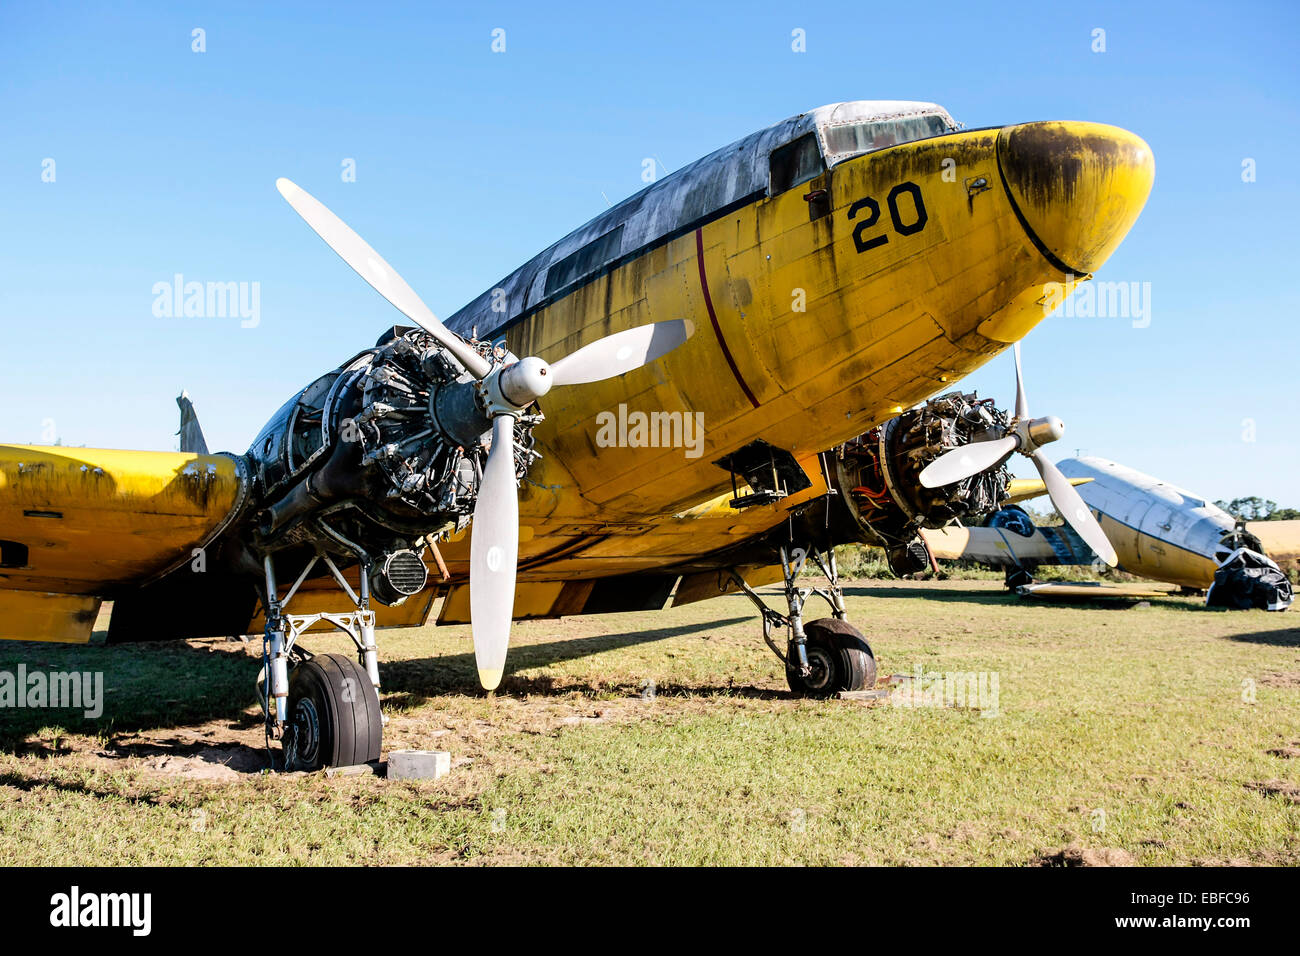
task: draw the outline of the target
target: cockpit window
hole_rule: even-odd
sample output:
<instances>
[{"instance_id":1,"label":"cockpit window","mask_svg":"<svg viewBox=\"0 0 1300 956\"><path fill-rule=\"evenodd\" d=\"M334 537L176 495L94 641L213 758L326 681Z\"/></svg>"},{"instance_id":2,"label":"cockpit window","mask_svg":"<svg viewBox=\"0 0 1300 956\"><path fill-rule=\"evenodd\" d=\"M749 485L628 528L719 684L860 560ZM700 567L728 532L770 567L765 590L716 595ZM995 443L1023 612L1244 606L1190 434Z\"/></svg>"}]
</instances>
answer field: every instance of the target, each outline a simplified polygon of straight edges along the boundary
<instances>
[{"instance_id":1,"label":"cockpit window","mask_svg":"<svg viewBox=\"0 0 1300 956\"><path fill-rule=\"evenodd\" d=\"M562 259L550 265L545 282L545 294L549 295L588 275L618 256L622 244L623 224L619 224L616 228L598 237Z\"/></svg>"},{"instance_id":2,"label":"cockpit window","mask_svg":"<svg viewBox=\"0 0 1300 956\"><path fill-rule=\"evenodd\" d=\"M815 134L809 133L772 151L770 159L770 180L769 195L775 195L814 178L822 173L825 169Z\"/></svg>"},{"instance_id":3,"label":"cockpit window","mask_svg":"<svg viewBox=\"0 0 1300 956\"><path fill-rule=\"evenodd\" d=\"M827 126L823 130L826 143L827 161L830 165L848 158L882 148L942 134L948 130L948 124L943 116L932 114Z\"/></svg>"}]
</instances>

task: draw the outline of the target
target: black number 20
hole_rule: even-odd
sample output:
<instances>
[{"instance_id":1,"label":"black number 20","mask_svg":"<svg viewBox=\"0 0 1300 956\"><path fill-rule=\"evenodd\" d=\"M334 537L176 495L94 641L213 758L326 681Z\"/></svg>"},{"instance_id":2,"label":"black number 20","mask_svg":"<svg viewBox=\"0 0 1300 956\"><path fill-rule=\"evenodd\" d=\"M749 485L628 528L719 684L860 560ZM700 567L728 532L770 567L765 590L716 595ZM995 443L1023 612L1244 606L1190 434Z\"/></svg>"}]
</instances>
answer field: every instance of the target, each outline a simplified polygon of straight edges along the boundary
<instances>
[{"instance_id":1,"label":"black number 20","mask_svg":"<svg viewBox=\"0 0 1300 956\"><path fill-rule=\"evenodd\" d=\"M920 189L915 183L907 181L893 187L886 198L894 231L903 236L913 235L924 229L928 219ZM862 253L888 242L888 235L882 234L867 238L862 234L875 225L880 218L880 206L874 198L867 197L854 202L848 209L847 218L854 221L861 210L867 210L867 217L858 222L853 231L853 240L858 253ZM905 224L900 214L897 198L904 193L910 194L914 214L913 221Z\"/></svg>"}]
</instances>

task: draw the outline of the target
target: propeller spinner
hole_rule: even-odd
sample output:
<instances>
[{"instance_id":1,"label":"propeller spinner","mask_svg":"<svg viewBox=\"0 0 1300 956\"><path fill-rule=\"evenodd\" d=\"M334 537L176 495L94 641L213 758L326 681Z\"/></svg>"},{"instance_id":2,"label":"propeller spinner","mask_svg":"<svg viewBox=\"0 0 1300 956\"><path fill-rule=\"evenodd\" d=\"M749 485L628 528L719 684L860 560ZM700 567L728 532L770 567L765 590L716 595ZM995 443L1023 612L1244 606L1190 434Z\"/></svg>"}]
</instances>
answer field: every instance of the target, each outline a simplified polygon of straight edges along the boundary
<instances>
[{"instance_id":1,"label":"propeller spinner","mask_svg":"<svg viewBox=\"0 0 1300 956\"><path fill-rule=\"evenodd\" d=\"M649 324L601 338L550 364L535 356L507 364L492 362L459 335L446 328L404 280L379 254L328 208L288 179L282 178L275 183L280 193L309 226L360 276L386 300L440 343L478 381L482 403L492 424L492 440L473 513L470 567L471 622L479 680L486 690L496 689L502 679L512 621L519 537L518 496L515 462L514 424L525 409L555 387L591 383L618 377L657 360L687 340L695 330L690 320L676 319Z\"/></svg>"},{"instance_id":2,"label":"propeller spinner","mask_svg":"<svg viewBox=\"0 0 1300 956\"><path fill-rule=\"evenodd\" d=\"M1015 416L1011 424L1011 433L1001 438L963 445L941 455L920 472L919 481L927 488L938 487L960 481L993 467L1017 451L1031 459L1043 480L1053 505L1090 548L1108 565L1114 567L1119 562L1115 550L1082 498L1069 481L1042 452L1042 446L1060 438L1064 431L1064 423L1054 415L1030 419L1022 377L1020 345L1016 342L1014 349L1017 386Z\"/></svg>"}]
</instances>

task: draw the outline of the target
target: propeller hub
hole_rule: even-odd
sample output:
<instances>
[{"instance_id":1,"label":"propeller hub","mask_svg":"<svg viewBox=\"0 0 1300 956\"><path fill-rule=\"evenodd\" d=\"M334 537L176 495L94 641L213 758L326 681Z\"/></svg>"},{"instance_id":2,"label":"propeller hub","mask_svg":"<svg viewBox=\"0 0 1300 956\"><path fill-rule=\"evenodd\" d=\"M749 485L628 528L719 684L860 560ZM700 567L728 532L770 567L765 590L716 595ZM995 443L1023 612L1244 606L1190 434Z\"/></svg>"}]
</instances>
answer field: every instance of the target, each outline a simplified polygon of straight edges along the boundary
<instances>
[{"instance_id":1,"label":"propeller hub","mask_svg":"<svg viewBox=\"0 0 1300 956\"><path fill-rule=\"evenodd\" d=\"M525 408L533 402L547 394L554 383L554 376L548 363L537 357L527 357L503 369L499 374L499 391L506 400L519 408Z\"/></svg>"},{"instance_id":2,"label":"propeller hub","mask_svg":"<svg viewBox=\"0 0 1300 956\"><path fill-rule=\"evenodd\" d=\"M1058 440L1063 436L1065 426L1061 419L1055 416L1045 416L1028 421L1024 426L1027 437L1033 449Z\"/></svg>"}]
</instances>

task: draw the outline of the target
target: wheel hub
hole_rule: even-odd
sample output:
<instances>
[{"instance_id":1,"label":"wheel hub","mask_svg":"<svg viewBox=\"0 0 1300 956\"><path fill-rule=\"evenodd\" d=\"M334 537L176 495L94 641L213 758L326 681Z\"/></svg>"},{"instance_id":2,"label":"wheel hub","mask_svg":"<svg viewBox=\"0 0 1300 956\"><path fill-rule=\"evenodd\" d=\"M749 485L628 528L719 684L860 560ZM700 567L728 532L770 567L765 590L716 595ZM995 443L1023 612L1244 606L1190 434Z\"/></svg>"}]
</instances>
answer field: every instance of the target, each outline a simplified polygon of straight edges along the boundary
<instances>
[{"instance_id":1,"label":"wheel hub","mask_svg":"<svg viewBox=\"0 0 1300 956\"><path fill-rule=\"evenodd\" d=\"M833 678L834 670L834 665L827 650L822 647L808 645L806 651L810 672L805 681L806 686L811 690L821 690L828 686Z\"/></svg>"},{"instance_id":2,"label":"wheel hub","mask_svg":"<svg viewBox=\"0 0 1300 956\"><path fill-rule=\"evenodd\" d=\"M315 766L319 754L321 742L319 716L314 702L305 697L297 701L291 715L289 731L285 742L286 770L299 765L307 767Z\"/></svg>"}]
</instances>

